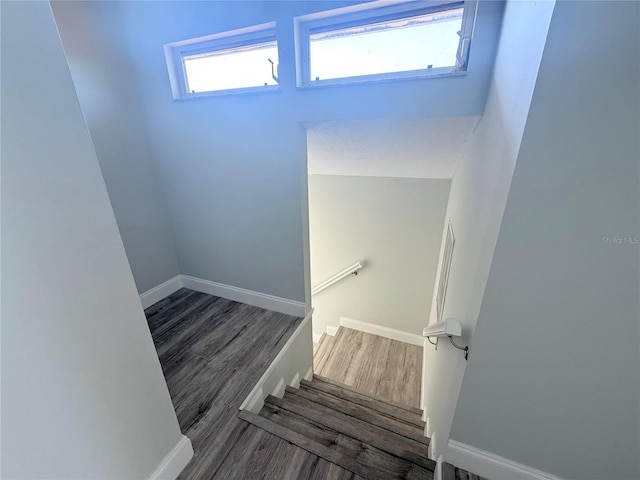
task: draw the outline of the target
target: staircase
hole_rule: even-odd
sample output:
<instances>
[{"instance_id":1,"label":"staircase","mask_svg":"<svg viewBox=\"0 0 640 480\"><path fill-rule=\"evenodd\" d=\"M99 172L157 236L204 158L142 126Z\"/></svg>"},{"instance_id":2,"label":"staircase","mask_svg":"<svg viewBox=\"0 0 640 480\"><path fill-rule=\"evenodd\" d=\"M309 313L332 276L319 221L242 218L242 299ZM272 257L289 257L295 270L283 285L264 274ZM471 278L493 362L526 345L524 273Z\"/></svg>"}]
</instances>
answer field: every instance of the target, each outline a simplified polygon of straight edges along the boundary
<instances>
[{"instance_id":1,"label":"staircase","mask_svg":"<svg viewBox=\"0 0 640 480\"><path fill-rule=\"evenodd\" d=\"M238 415L244 420L326 460L369 480L410 479L433 479L436 464L427 455L429 439L423 435L424 425L421 419L421 410L389 401L380 397L362 392L324 377L314 375L312 382L302 380L299 389L287 387L283 398L267 397L259 416L245 410Z\"/></svg>"}]
</instances>

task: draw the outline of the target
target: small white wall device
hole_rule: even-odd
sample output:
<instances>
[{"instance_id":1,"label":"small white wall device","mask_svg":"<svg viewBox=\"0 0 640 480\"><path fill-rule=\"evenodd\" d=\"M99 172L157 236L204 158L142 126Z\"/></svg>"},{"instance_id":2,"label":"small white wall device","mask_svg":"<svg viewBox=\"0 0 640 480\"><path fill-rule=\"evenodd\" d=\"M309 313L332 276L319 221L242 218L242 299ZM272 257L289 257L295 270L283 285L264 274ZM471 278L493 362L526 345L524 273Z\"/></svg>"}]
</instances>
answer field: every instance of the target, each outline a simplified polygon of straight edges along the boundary
<instances>
[{"instance_id":1,"label":"small white wall device","mask_svg":"<svg viewBox=\"0 0 640 480\"><path fill-rule=\"evenodd\" d=\"M458 349L464 351L465 360L468 360L469 347L456 344L453 340L453 336L462 337L462 326L460 320L452 318L446 318L446 319L428 326L423 329L423 336L428 338L429 342L436 346L437 351L438 339L441 337L448 337L451 344ZM436 341L432 342L431 337L436 337Z\"/></svg>"}]
</instances>

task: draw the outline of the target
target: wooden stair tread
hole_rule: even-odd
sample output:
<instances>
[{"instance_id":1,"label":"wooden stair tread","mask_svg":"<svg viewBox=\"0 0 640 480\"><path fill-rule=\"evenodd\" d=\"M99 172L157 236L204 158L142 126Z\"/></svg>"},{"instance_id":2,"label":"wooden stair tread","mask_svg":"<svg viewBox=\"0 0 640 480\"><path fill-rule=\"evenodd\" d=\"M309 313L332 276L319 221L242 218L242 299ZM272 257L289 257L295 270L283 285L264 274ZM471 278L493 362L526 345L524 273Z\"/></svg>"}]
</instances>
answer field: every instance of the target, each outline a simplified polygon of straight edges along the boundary
<instances>
[{"instance_id":1,"label":"wooden stair tread","mask_svg":"<svg viewBox=\"0 0 640 480\"><path fill-rule=\"evenodd\" d=\"M446 462L443 462L441 467L442 469L442 480L456 480L455 471L455 470L454 466Z\"/></svg>"},{"instance_id":2,"label":"wooden stair tread","mask_svg":"<svg viewBox=\"0 0 640 480\"><path fill-rule=\"evenodd\" d=\"M301 383L300 388L296 390L291 387L287 387L286 391L303 397L315 402L371 424L385 429L429 446L429 439L423 435L423 430L416 426L410 425L372 409L312 388L309 386Z\"/></svg>"},{"instance_id":3,"label":"wooden stair tread","mask_svg":"<svg viewBox=\"0 0 640 480\"><path fill-rule=\"evenodd\" d=\"M293 412L336 431L399 457L431 471L435 469L435 462L427 458L427 446L423 444L347 415L299 396L287 392L282 399L271 396L266 397L265 403L270 403Z\"/></svg>"},{"instance_id":4,"label":"wooden stair tread","mask_svg":"<svg viewBox=\"0 0 640 480\"><path fill-rule=\"evenodd\" d=\"M394 479L423 478L431 478L432 472L374 447L363 443L353 438L340 433L292 412L272 404L266 403L259 415L298 433L315 442L340 453L364 465L373 468L385 478Z\"/></svg>"},{"instance_id":5,"label":"wooden stair tread","mask_svg":"<svg viewBox=\"0 0 640 480\"><path fill-rule=\"evenodd\" d=\"M239 412L239 418L289 442L294 444L307 451L339 466L367 480L385 480L389 478L388 473L379 471L375 468L363 464L335 450L309 439L304 435L289 429L270 420L261 416L256 415L246 410ZM410 479L426 478L431 480L433 476L417 476L408 472L411 476L404 477Z\"/></svg>"},{"instance_id":6,"label":"wooden stair tread","mask_svg":"<svg viewBox=\"0 0 640 480\"><path fill-rule=\"evenodd\" d=\"M313 378L328 384L347 390L357 393L365 395L382 402L390 404L402 409L406 410L417 415L421 418L422 410L418 408L398 402L389 399L372 393L366 392L359 390L354 387L338 382L327 377L322 376L314 374Z\"/></svg>"},{"instance_id":7,"label":"wooden stair tread","mask_svg":"<svg viewBox=\"0 0 640 480\"><path fill-rule=\"evenodd\" d=\"M324 337L326 337L326 333L323 333L318 341L319 342L313 342L313 355L315 359L315 355L316 356L319 349L323 343Z\"/></svg>"},{"instance_id":8,"label":"wooden stair tread","mask_svg":"<svg viewBox=\"0 0 640 480\"><path fill-rule=\"evenodd\" d=\"M378 396L356 390L352 387L347 386L321 376L314 375L313 381L311 382L304 380L300 381L302 385L312 388L369 408L380 412L386 415L418 427L424 430L425 424L421 418L422 413L418 409L393 402Z\"/></svg>"},{"instance_id":9,"label":"wooden stair tread","mask_svg":"<svg viewBox=\"0 0 640 480\"><path fill-rule=\"evenodd\" d=\"M332 353L335 345L335 337L328 335L324 333L321 338L316 349L315 350L313 355L314 371L321 371L324 366L328 360Z\"/></svg>"},{"instance_id":10,"label":"wooden stair tread","mask_svg":"<svg viewBox=\"0 0 640 480\"><path fill-rule=\"evenodd\" d=\"M487 480L484 478L474 474L458 468L446 462L442 462L442 480Z\"/></svg>"}]
</instances>

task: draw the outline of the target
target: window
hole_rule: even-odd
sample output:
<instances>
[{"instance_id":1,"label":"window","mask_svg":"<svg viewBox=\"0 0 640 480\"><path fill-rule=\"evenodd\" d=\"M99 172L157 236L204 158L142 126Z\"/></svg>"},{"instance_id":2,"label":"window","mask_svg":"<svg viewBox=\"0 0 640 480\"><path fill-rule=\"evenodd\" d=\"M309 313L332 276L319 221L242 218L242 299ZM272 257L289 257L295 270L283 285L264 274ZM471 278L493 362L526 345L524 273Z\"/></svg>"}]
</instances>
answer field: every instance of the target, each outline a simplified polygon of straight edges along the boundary
<instances>
[{"instance_id":1,"label":"window","mask_svg":"<svg viewBox=\"0 0 640 480\"><path fill-rule=\"evenodd\" d=\"M198 97L224 93L231 93L278 89L277 69L278 63L278 46L275 33L275 22L252 27L164 45L174 99L181 99Z\"/></svg>"},{"instance_id":2,"label":"window","mask_svg":"<svg viewBox=\"0 0 640 480\"><path fill-rule=\"evenodd\" d=\"M308 86L419 77L460 72L466 70L475 3L462 1L452 2L405 2L380 6L379 1L296 18L298 86Z\"/></svg>"}]
</instances>

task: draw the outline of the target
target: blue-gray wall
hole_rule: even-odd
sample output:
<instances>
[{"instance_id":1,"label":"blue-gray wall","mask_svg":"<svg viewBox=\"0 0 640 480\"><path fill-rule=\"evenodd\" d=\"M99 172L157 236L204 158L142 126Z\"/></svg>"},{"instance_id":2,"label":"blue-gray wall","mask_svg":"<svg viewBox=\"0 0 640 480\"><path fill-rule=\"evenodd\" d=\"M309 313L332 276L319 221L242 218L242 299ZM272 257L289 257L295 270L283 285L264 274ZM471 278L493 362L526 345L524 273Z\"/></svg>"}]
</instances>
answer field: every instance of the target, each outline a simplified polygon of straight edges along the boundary
<instances>
[{"instance_id":1,"label":"blue-gray wall","mask_svg":"<svg viewBox=\"0 0 640 480\"><path fill-rule=\"evenodd\" d=\"M127 260L89 133L76 95L49 2L1 2L2 83L2 225L2 359L2 466L1 477L8 479L147 479L182 438L179 426Z\"/></svg>"},{"instance_id":2,"label":"blue-gray wall","mask_svg":"<svg viewBox=\"0 0 640 480\"><path fill-rule=\"evenodd\" d=\"M446 215L447 221L451 223L456 240L450 270L443 315L462 321L464 341L472 339L480 308L513 173L518 155L555 1L534 2L514 1L506 4L494 71L485 111L469 143L467 152L458 165L452 180ZM447 342L441 342L437 349L425 342L423 390L423 399L429 427L428 434L432 437L431 450L435 458L446 450L463 377L467 363L460 351ZM431 305L430 323L437 321L435 291ZM440 251L441 257L444 247L444 235Z\"/></svg>"},{"instance_id":3,"label":"blue-gray wall","mask_svg":"<svg viewBox=\"0 0 640 480\"><path fill-rule=\"evenodd\" d=\"M637 479L640 475L639 372L639 229L640 75L639 3L635 2L558 2L553 16L475 334L450 438L562 477L574 479Z\"/></svg>"},{"instance_id":4,"label":"blue-gray wall","mask_svg":"<svg viewBox=\"0 0 640 480\"><path fill-rule=\"evenodd\" d=\"M308 262L308 249L305 245L306 183L305 133L299 122L337 119L457 116L478 115L483 112L493 61L503 4L499 2L481 2L469 73L464 76L299 91L295 86L293 17L305 13L347 5L343 2L99 2L97 8L105 10L106 39L116 39L120 54L129 59L130 65L121 75L135 84L148 134L149 148L157 171L169 214L181 273L298 301L305 301L305 266ZM280 37L280 67L281 91L276 93L233 95L179 102L173 102L162 44L276 20ZM87 9L86 3L74 2L73 9Z\"/></svg>"},{"instance_id":5,"label":"blue-gray wall","mask_svg":"<svg viewBox=\"0 0 640 480\"><path fill-rule=\"evenodd\" d=\"M160 187L151 154L139 96L130 77L130 60L121 49L122 40L111 36L107 27L117 21L114 9L102 9L98 3L88 3L79 8L76 2L53 2L52 5L78 95L90 132L138 291L142 293L180 273L166 201Z\"/></svg>"}]
</instances>

